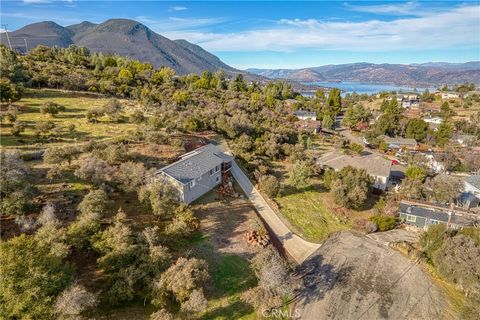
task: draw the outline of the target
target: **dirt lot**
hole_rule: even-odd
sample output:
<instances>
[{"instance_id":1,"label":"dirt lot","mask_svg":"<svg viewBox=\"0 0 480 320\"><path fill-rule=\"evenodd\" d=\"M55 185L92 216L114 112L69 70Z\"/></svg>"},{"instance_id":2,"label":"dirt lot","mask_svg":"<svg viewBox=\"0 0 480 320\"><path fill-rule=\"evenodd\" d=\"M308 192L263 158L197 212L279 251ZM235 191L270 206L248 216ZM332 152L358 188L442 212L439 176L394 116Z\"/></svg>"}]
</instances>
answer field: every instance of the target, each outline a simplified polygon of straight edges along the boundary
<instances>
[{"instance_id":1,"label":"dirt lot","mask_svg":"<svg viewBox=\"0 0 480 320\"><path fill-rule=\"evenodd\" d=\"M255 210L253 206L248 200L243 197L235 199L231 198L226 201L219 201L223 198L214 190L201 199L200 203L193 207L195 214L201 221L200 227L200 231L204 234L208 236L210 242L217 251L226 254L236 254L248 259L252 258L255 253L259 251L258 247L250 246L245 242L245 235L247 231L255 229L263 228Z\"/></svg>"},{"instance_id":2,"label":"dirt lot","mask_svg":"<svg viewBox=\"0 0 480 320\"><path fill-rule=\"evenodd\" d=\"M297 312L301 315L301 319L442 319L450 318L449 306L439 289L417 264L386 245L369 238L349 232L341 232L329 238L312 257L299 267L298 271L303 281L303 288L299 289L299 299L297 305Z\"/></svg>"}]
</instances>

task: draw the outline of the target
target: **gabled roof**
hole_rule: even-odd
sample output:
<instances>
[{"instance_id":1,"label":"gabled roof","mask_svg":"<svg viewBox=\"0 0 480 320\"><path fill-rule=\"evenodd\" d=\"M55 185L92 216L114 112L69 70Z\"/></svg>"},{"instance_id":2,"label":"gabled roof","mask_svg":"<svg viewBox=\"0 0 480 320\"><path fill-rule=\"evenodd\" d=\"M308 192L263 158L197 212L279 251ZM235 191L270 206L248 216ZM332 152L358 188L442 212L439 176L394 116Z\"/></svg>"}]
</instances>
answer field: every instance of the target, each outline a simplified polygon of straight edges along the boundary
<instances>
[{"instance_id":1,"label":"gabled roof","mask_svg":"<svg viewBox=\"0 0 480 320\"><path fill-rule=\"evenodd\" d=\"M208 144L183 155L181 159L159 170L159 172L162 172L183 184L185 184L194 179L199 177L208 172L212 169L226 161L231 161L233 157L225 153L218 147L212 144Z\"/></svg>"},{"instance_id":2,"label":"gabled roof","mask_svg":"<svg viewBox=\"0 0 480 320\"><path fill-rule=\"evenodd\" d=\"M340 170L347 166L351 166L358 169L365 169L368 174L375 176L389 177L391 169L391 161L387 160L380 156L372 154L368 155L349 155L343 154L337 151L332 151L321 156L317 161L320 165L329 167L336 170Z\"/></svg>"},{"instance_id":3,"label":"gabled roof","mask_svg":"<svg viewBox=\"0 0 480 320\"><path fill-rule=\"evenodd\" d=\"M449 215L446 211L442 211L431 208L423 207L405 203L401 201L400 206L400 212L406 214L412 215L414 216L427 218L447 223ZM451 220L452 223L455 223L456 219L456 215L452 215Z\"/></svg>"},{"instance_id":4,"label":"gabled roof","mask_svg":"<svg viewBox=\"0 0 480 320\"><path fill-rule=\"evenodd\" d=\"M398 137L391 137L383 135L384 136L379 136L378 138L383 140L387 143L389 144L400 145L406 145L415 146L417 145L417 141L415 139Z\"/></svg>"},{"instance_id":5,"label":"gabled roof","mask_svg":"<svg viewBox=\"0 0 480 320\"><path fill-rule=\"evenodd\" d=\"M480 189L480 175L472 175L464 178L464 181L471 185L472 186L478 189Z\"/></svg>"}]
</instances>

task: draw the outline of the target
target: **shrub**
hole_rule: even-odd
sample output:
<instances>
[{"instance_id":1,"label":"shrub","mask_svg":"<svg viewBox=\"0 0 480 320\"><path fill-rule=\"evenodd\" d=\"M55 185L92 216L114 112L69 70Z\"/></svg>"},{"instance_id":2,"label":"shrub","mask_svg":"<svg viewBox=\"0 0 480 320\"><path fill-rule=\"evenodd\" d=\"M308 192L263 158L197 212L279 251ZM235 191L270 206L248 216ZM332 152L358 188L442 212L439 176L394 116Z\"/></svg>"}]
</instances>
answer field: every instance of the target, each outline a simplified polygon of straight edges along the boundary
<instances>
[{"instance_id":1,"label":"shrub","mask_svg":"<svg viewBox=\"0 0 480 320\"><path fill-rule=\"evenodd\" d=\"M271 175L262 175L259 180L259 186L262 191L266 193L269 197L273 198L277 196L279 192L280 188L280 184L278 180L275 176Z\"/></svg>"},{"instance_id":2,"label":"shrub","mask_svg":"<svg viewBox=\"0 0 480 320\"><path fill-rule=\"evenodd\" d=\"M98 303L96 295L85 290L83 286L76 284L69 287L63 291L57 299L55 305L55 313L63 318L68 318L78 316L83 312L88 309L94 307Z\"/></svg>"},{"instance_id":3,"label":"shrub","mask_svg":"<svg viewBox=\"0 0 480 320\"><path fill-rule=\"evenodd\" d=\"M393 229L396 225L397 223L397 219L393 217L384 215L375 215L371 217L370 216L370 221L374 222L377 226L379 231L385 231Z\"/></svg>"},{"instance_id":4,"label":"shrub","mask_svg":"<svg viewBox=\"0 0 480 320\"><path fill-rule=\"evenodd\" d=\"M195 290L201 288L209 277L207 268L207 264L204 260L193 258L188 259L183 257L181 257L169 268L161 275L159 280L155 284L156 298L152 301L156 305L164 305L165 301L164 298L169 295L179 302L183 303L189 300Z\"/></svg>"},{"instance_id":5,"label":"shrub","mask_svg":"<svg viewBox=\"0 0 480 320\"><path fill-rule=\"evenodd\" d=\"M61 111L65 111L65 107L58 104L50 101L51 102L46 102L45 104L40 107L40 112L43 114L48 114L53 116L57 114Z\"/></svg>"},{"instance_id":6,"label":"shrub","mask_svg":"<svg viewBox=\"0 0 480 320\"><path fill-rule=\"evenodd\" d=\"M290 171L289 180L288 180L290 185L296 188L303 188L309 186L310 183L310 179L312 171L309 165L306 161L297 161L293 166L291 170Z\"/></svg>"},{"instance_id":7,"label":"shrub","mask_svg":"<svg viewBox=\"0 0 480 320\"><path fill-rule=\"evenodd\" d=\"M362 207L368 198L368 196L372 183L372 179L366 172L364 169L358 169L348 166L347 166L335 174L335 177L331 183L331 190L330 191L334 198L336 203L348 208L353 208L357 209Z\"/></svg>"}]
</instances>

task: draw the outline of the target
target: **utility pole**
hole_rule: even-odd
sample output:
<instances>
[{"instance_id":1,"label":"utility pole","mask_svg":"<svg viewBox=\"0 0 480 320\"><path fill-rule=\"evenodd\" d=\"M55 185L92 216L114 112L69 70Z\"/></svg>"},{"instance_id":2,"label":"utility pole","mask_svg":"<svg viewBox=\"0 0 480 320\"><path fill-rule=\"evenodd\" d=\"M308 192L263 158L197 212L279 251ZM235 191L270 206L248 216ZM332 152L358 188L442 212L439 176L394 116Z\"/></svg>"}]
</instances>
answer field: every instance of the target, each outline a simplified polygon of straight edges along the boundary
<instances>
[{"instance_id":1,"label":"utility pole","mask_svg":"<svg viewBox=\"0 0 480 320\"><path fill-rule=\"evenodd\" d=\"M5 31L7 38L8 43L11 51L12 49L13 51L12 47L9 37L7 27L9 26L6 24L2 24L3 27Z\"/></svg>"},{"instance_id":2,"label":"utility pole","mask_svg":"<svg viewBox=\"0 0 480 320\"><path fill-rule=\"evenodd\" d=\"M28 47L27 40L28 39L24 38L24 41L26 49L26 54L28 54Z\"/></svg>"}]
</instances>

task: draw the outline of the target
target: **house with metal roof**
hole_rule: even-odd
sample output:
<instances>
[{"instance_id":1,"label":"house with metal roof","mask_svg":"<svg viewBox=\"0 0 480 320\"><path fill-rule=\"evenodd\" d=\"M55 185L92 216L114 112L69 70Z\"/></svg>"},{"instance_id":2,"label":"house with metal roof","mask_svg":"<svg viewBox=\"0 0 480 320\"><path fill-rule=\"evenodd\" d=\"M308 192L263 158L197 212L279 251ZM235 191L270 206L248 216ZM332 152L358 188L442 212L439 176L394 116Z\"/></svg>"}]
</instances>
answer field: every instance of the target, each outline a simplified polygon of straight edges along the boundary
<instances>
[{"instance_id":1,"label":"house with metal roof","mask_svg":"<svg viewBox=\"0 0 480 320\"><path fill-rule=\"evenodd\" d=\"M324 154L317 159L317 164L323 168L327 167L337 171L349 166L359 169L364 169L374 180L373 187L385 191L387 188L391 172L391 161L385 159L381 156L376 154L358 155L354 155L344 154L338 151L333 151Z\"/></svg>"},{"instance_id":2,"label":"house with metal roof","mask_svg":"<svg viewBox=\"0 0 480 320\"><path fill-rule=\"evenodd\" d=\"M159 170L155 175L159 175L167 178L171 181L173 185L178 191L179 199L188 204L192 202L218 185L221 184L224 173L230 170L233 159L233 156L227 154L219 147L212 144L208 144L183 155L179 160Z\"/></svg>"},{"instance_id":3,"label":"house with metal roof","mask_svg":"<svg viewBox=\"0 0 480 320\"><path fill-rule=\"evenodd\" d=\"M427 229L430 225L443 223L452 229L459 229L465 226L473 225L475 221L460 214L456 214L455 211L447 209L442 210L438 208L430 206L425 206L414 204L404 201L403 200L400 204L399 218L405 223L420 228Z\"/></svg>"}]
</instances>

